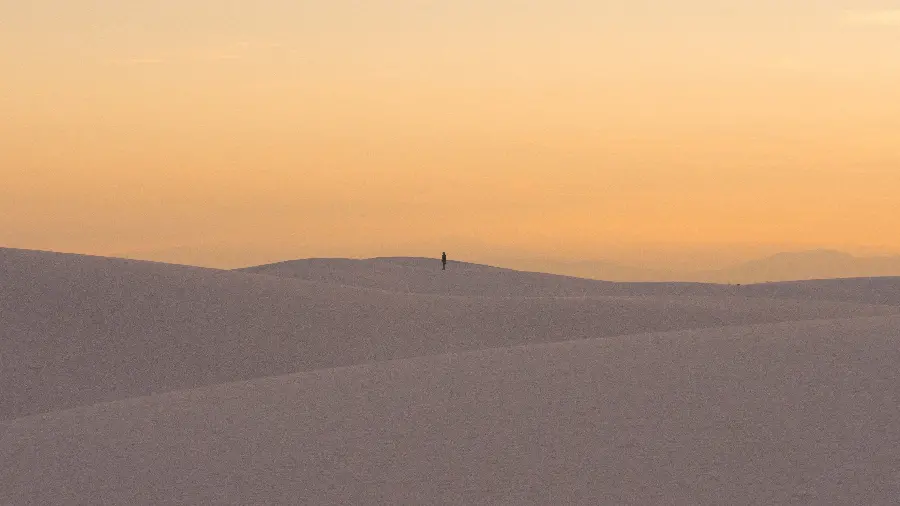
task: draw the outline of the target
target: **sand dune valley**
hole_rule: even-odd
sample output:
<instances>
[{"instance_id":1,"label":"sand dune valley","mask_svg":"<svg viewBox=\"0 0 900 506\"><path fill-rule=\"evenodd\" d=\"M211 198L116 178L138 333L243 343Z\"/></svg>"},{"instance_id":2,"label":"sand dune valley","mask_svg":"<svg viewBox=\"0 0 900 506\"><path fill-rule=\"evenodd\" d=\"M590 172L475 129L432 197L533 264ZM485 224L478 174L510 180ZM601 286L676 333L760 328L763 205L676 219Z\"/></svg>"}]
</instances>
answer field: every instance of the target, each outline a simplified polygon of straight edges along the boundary
<instances>
[{"instance_id":1,"label":"sand dune valley","mask_svg":"<svg viewBox=\"0 0 900 506\"><path fill-rule=\"evenodd\" d=\"M900 278L861 278L736 286L687 283L615 283L516 271L451 261L443 272L437 259L300 260L233 271L39 251L0 248L0 505L96 504L734 504L898 504L900 492Z\"/></svg>"}]
</instances>

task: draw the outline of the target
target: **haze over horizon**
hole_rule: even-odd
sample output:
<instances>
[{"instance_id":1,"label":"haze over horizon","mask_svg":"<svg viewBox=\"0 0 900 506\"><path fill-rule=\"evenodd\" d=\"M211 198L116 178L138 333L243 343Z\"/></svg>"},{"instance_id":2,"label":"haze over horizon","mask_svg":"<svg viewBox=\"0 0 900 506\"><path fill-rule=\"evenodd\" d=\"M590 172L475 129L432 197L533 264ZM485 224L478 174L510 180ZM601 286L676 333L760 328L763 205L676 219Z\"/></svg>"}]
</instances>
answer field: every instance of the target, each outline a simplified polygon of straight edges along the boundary
<instances>
[{"instance_id":1,"label":"haze over horizon","mask_svg":"<svg viewBox=\"0 0 900 506\"><path fill-rule=\"evenodd\" d=\"M607 260L657 268L718 268L784 251L829 248L859 254L900 254L900 234L888 234L900 212L900 150L900 34L896 2L833 0L786 2L771 0L652 2L576 1L335 1L233 0L83 2L36 0L0 3L0 176L0 246L51 250L234 267L305 257L437 256L443 250L468 260L499 263L505 259Z\"/></svg>"}]
</instances>

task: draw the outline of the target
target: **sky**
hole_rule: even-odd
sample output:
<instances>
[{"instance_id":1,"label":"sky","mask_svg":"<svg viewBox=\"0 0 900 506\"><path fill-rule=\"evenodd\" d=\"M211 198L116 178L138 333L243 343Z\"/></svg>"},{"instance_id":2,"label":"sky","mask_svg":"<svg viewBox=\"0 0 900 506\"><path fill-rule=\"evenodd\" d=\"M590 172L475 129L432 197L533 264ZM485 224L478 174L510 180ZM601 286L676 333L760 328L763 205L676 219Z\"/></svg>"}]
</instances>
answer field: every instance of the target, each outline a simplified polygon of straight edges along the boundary
<instances>
[{"instance_id":1,"label":"sky","mask_svg":"<svg viewBox=\"0 0 900 506\"><path fill-rule=\"evenodd\" d=\"M508 258L606 259L635 264L703 263L702 268L783 249L831 248L860 253L900 253L900 2L855 0L491 0L0 0L0 246L119 256L229 267L302 257L452 254L451 258L500 262Z\"/></svg>"}]
</instances>

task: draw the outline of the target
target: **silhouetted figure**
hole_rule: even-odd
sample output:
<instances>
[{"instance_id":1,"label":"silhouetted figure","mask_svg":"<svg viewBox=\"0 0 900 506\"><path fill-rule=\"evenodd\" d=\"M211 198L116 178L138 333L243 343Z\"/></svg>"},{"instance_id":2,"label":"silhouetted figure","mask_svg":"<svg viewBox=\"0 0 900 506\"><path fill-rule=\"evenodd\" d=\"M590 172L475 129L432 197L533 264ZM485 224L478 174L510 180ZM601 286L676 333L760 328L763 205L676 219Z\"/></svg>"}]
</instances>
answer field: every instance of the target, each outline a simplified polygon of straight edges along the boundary
<instances>
[{"instance_id":1,"label":"silhouetted figure","mask_svg":"<svg viewBox=\"0 0 900 506\"><path fill-rule=\"evenodd\" d=\"M446 270L447 259L446 252L444 252L443 251L441 260L442 262L442 270Z\"/></svg>"}]
</instances>

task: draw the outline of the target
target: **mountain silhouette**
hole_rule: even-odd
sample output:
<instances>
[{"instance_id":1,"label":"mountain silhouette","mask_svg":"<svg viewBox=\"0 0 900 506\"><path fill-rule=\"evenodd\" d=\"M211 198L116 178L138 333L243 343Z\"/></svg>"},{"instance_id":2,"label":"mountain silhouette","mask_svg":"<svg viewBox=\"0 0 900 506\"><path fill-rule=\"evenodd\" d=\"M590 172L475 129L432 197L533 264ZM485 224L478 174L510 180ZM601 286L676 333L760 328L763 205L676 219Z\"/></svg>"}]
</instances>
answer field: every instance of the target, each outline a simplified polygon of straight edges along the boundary
<instances>
[{"instance_id":1,"label":"mountain silhouette","mask_svg":"<svg viewBox=\"0 0 900 506\"><path fill-rule=\"evenodd\" d=\"M545 271L563 275L618 282L669 282L673 281L736 284L764 283L768 282L870 277L900 276L900 256L859 257L840 251L825 249L778 253L767 257L749 261L721 269L695 270L674 270L643 268L604 261L579 261L573 262L551 261L520 261L515 263L514 268Z\"/></svg>"}]
</instances>

